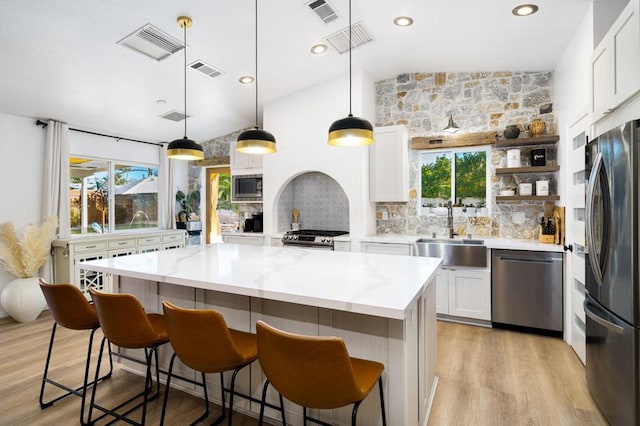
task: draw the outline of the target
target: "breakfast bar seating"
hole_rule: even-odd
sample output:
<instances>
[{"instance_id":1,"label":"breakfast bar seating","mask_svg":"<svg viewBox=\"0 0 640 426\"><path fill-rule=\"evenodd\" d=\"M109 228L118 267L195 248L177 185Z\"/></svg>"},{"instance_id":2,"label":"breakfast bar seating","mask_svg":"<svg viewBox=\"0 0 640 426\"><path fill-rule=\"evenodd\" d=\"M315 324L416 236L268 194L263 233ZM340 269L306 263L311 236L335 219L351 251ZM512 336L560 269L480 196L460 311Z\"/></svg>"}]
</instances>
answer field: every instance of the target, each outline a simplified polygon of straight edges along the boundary
<instances>
[{"instance_id":1,"label":"breakfast bar seating","mask_svg":"<svg viewBox=\"0 0 640 426\"><path fill-rule=\"evenodd\" d=\"M266 378L263 390L259 424L263 425L264 405L269 384L288 400L303 406L303 419L304 425L309 420L322 425L329 426L329 423L308 416L307 408L326 409L333 409L353 404L351 420L351 425L356 426L358 407L378 383L382 424L386 426L386 419L382 375L384 371L384 365L378 362L350 357L345 344L341 338L333 336L309 336L284 332L259 320L256 327L258 339L258 358ZM285 411L281 399L282 424L286 425Z\"/></svg>"},{"instance_id":2,"label":"breakfast bar seating","mask_svg":"<svg viewBox=\"0 0 640 426\"><path fill-rule=\"evenodd\" d=\"M442 259L260 246L223 243L81 262L79 268L112 274L114 292L134 294L149 312L162 312L164 300L188 309L214 309L222 314L229 328L256 334L256 323L260 320L281 330L308 336L335 336L344 340L351 357L374 361L385 366L382 381L387 425L426 425L437 383L435 372L436 338L435 303L435 273ZM266 377L259 364L254 361L237 374L235 386L237 394L244 393L252 398L234 401L233 411L259 417L262 393ZM359 405L357 416L359 425L383 426L379 398L368 397ZM338 425L351 424L351 406L322 411L320 417ZM271 422L280 419L278 392L267 392L264 414ZM303 406L285 403L287 421L293 424L303 424ZM196 395L202 394L191 382L171 379L171 387ZM207 379L210 400L220 405L219 380ZM193 379L201 375L186 365L174 364L174 374ZM172 352L169 346L158 349L161 369L168 369ZM144 377L145 373L136 365L123 363ZM225 377L225 386L229 387L229 377Z\"/></svg>"},{"instance_id":3,"label":"breakfast bar seating","mask_svg":"<svg viewBox=\"0 0 640 426\"><path fill-rule=\"evenodd\" d=\"M222 422L226 416L225 407L225 390L223 373L227 371L233 371L230 388L228 426L232 426L233 405L236 377L239 371L257 359L257 342L255 334L229 329L221 313L215 310L197 310L180 308L165 300L162 304L167 332L171 345L175 351L171 358L167 379L160 425L164 423L173 369L176 356L186 365L196 371L201 373L205 409L201 416L190 424L195 424L206 419L209 413L207 386L205 373L219 373L222 396L221 413L212 423L217 424Z\"/></svg>"},{"instance_id":4,"label":"breakfast bar seating","mask_svg":"<svg viewBox=\"0 0 640 426\"><path fill-rule=\"evenodd\" d=\"M111 416L118 420L133 424L145 425L147 402L158 397L160 391L159 368L157 348L169 342L163 316L155 313L147 314L139 301L132 294L110 294L101 292L91 288L90 292L95 306L98 318L105 337L102 342L96 372L96 379L99 375L102 355L106 341L114 344L121 348L138 349L144 349L146 368L143 391L126 400L113 408L107 408L96 403L97 382L93 387L89 411L89 425L105 416ZM139 424L126 416L142 406L142 415ZM155 356L156 391L153 395L149 395L153 387L151 364ZM140 397L144 400L123 413L117 412ZM94 419L92 415L94 409L101 411L104 415Z\"/></svg>"},{"instance_id":5,"label":"breakfast bar seating","mask_svg":"<svg viewBox=\"0 0 640 426\"><path fill-rule=\"evenodd\" d=\"M111 345L108 346L110 370L102 377L96 377L95 381L88 382L94 335L100 326L95 307L89 303L78 288L71 284L51 284L40 278L39 284L47 302L49 309L54 320L45 365L39 399L40 407L44 409L50 407L56 402L70 395L80 396L82 401L80 411L80 423L85 425L84 414L87 389L98 382L110 378L113 370L113 364L111 356ZM49 367L55 339L56 330L58 325L72 330L85 331L90 331L83 382L81 386L73 388L54 380L49 377ZM51 384L67 392L45 402L45 392L46 384Z\"/></svg>"}]
</instances>

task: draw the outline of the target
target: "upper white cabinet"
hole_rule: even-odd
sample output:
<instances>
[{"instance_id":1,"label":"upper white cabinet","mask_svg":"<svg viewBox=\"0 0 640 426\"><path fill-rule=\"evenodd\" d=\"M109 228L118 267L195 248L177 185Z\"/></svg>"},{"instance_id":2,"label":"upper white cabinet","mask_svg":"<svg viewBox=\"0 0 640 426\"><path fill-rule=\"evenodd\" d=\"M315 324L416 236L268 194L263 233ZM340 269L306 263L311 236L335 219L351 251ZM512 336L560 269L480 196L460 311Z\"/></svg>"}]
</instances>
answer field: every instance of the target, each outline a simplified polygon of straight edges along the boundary
<instances>
[{"instance_id":1,"label":"upper white cabinet","mask_svg":"<svg viewBox=\"0 0 640 426\"><path fill-rule=\"evenodd\" d=\"M387 126L375 128L374 133L375 142L370 147L369 156L370 202L408 202L409 181L408 162L408 129L404 126Z\"/></svg>"},{"instance_id":2,"label":"upper white cabinet","mask_svg":"<svg viewBox=\"0 0 640 426\"><path fill-rule=\"evenodd\" d=\"M591 102L592 121L597 121L604 117L640 90L640 23L639 10L640 0L631 0L621 13L603 39L594 50L591 63L591 79L592 83Z\"/></svg>"},{"instance_id":3,"label":"upper white cabinet","mask_svg":"<svg viewBox=\"0 0 640 426\"><path fill-rule=\"evenodd\" d=\"M245 173L245 171L255 169L263 169L263 155L249 154L244 153L236 151L236 142L232 142L230 148L230 167L233 174L238 171L241 173Z\"/></svg>"}]
</instances>

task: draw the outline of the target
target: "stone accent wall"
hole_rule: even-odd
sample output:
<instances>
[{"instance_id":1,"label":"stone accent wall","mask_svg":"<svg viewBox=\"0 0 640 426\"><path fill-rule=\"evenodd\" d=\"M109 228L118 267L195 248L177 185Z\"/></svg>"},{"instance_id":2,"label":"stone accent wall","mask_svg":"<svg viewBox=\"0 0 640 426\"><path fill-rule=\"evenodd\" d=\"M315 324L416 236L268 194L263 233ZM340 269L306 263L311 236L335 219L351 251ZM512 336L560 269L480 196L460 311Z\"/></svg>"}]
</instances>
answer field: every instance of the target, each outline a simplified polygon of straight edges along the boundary
<instances>
[{"instance_id":1,"label":"stone accent wall","mask_svg":"<svg viewBox=\"0 0 640 426\"><path fill-rule=\"evenodd\" d=\"M240 133L247 129L243 129L232 133L218 137L202 142L205 158L225 156L229 156L231 144L236 141ZM201 197L205 197L204 188L201 188L201 178L203 171L202 167L197 167L190 165L188 173L188 191L190 192L197 189L201 190ZM262 203L237 203L239 218L254 214L262 211Z\"/></svg>"},{"instance_id":2,"label":"stone accent wall","mask_svg":"<svg viewBox=\"0 0 640 426\"><path fill-rule=\"evenodd\" d=\"M445 72L404 74L376 83L376 126L404 124L409 128L410 137L441 135L451 114L461 133L470 133L497 130L500 134L508 124L516 124L526 131L526 125L536 117L546 122L547 134L556 134L555 118L552 110L553 92L553 72L519 72L501 71L493 72L449 73ZM505 178L497 178L493 170L504 162L505 151L491 149L492 195L487 203L490 207L491 214L487 216L475 216L463 214L454 219L454 228L460 236L470 233L474 235L513 238L537 238L538 217L544 213L544 202L506 202L496 203L495 198ZM435 234L439 236L447 236L446 217L436 216L419 216L418 199L413 199L408 203L378 203L376 209L388 212L389 220L377 220L377 233ZM418 190L420 185L419 151L411 151L409 156L411 188ZM538 175L517 177L529 182L543 178ZM543 177L552 180L550 187L555 188L554 175ZM513 217L521 219L524 214L524 223L514 223Z\"/></svg>"}]
</instances>

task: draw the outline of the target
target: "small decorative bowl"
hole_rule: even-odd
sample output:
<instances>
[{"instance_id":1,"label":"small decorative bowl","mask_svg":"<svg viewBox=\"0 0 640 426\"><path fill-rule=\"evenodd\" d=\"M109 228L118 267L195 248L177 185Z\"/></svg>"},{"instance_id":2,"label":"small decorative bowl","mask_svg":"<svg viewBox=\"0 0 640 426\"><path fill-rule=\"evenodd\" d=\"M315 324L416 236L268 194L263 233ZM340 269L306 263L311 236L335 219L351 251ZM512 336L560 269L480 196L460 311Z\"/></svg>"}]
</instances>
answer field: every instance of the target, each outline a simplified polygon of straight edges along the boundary
<instances>
[{"instance_id":1,"label":"small decorative bowl","mask_svg":"<svg viewBox=\"0 0 640 426\"><path fill-rule=\"evenodd\" d=\"M530 136L532 137L536 137L541 136L544 132L546 127L546 123L543 121L539 119L535 119L528 125Z\"/></svg>"}]
</instances>

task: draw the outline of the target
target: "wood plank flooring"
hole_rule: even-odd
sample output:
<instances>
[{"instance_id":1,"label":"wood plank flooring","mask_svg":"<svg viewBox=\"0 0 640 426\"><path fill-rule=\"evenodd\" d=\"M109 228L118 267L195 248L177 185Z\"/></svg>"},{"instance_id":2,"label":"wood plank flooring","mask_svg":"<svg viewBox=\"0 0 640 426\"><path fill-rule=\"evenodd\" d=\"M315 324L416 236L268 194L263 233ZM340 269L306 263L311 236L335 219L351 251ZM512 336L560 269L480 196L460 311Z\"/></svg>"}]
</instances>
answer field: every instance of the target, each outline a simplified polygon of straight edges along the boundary
<instances>
[{"instance_id":1,"label":"wood plank flooring","mask_svg":"<svg viewBox=\"0 0 640 426\"><path fill-rule=\"evenodd\" d=\"M476 327L452 323L438 322L438 352L437 373L440 379L429 425L600 425L606 424L589 396L583 367L571 348L560 339ZM69 397L44 410L39 409L38 398L52 320L46 311L34 323L20 324L6 318L0 320L0 425L71 425L79 423L80 398ZM80 384L89 333L70 331L59 326L51 370L52 378ZM125 399L126 395L136 391L141 379L116 367L113 377L98 388L98 397L107 404ZM201 399L173 390L166 424L173 425L187 424L201 413L203 407ZM161 400L150 402L147 424L159 424ZM233 425L246 426L258 425L254 419L235 412ZM212 404L209 424L218 413L219 408ZM53 389L46 395L55 395L57 389Z\"/></svg>"}]
</instances>

